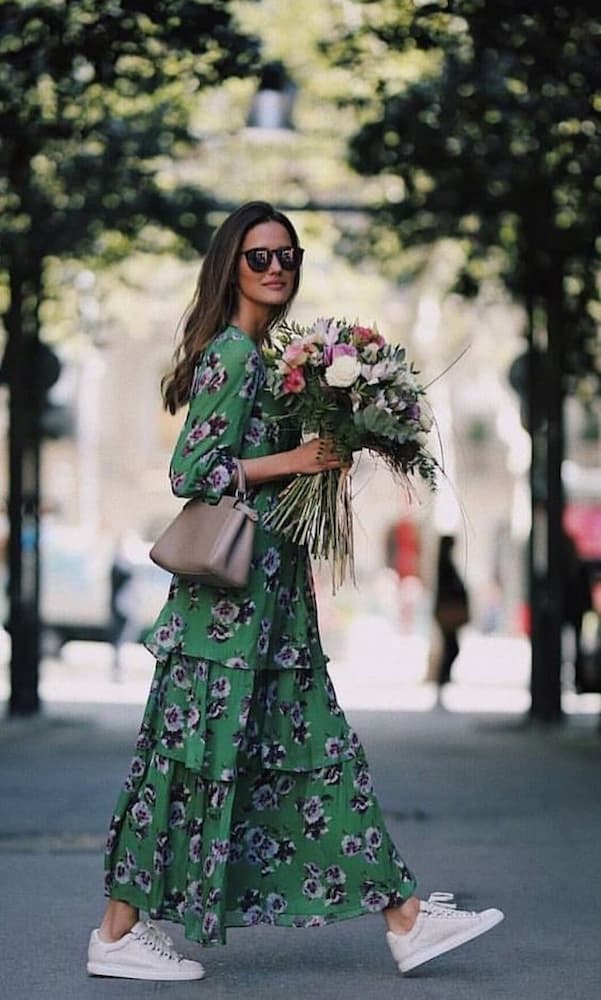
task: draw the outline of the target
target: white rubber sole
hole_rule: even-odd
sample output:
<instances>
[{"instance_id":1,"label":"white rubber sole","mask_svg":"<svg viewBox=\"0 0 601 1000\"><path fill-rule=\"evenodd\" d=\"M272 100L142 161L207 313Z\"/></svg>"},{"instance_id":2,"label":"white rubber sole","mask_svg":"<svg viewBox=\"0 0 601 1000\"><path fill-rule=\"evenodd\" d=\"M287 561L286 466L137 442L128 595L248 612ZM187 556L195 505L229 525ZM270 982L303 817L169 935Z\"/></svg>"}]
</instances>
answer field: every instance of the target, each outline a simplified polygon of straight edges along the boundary
<instances>
[{"instance_id":1,"label":"white rubber sole","mask_svg":"<svg viewBox=\"0 0 601 1000\"><path fill-rule=\"evenodd\" d=\"M91 976L96 976L167 982L201 980L205 975L205 970L201 966L199 970L180 970L180 975L176 974L176 970L171 971L165 970L164 974L158 971L141 969L135 970L117 964L111 965L107 963L87 962L87 973Z\"/></svg>"},{"instance_id":2,"label":"white rubber sole","mask_svg":"<svg viewBox=\"0 0 601 1000\"><path fill-rule=\"evenodd\" d=\"M419 947L405 958L398 961L394 955L394 946L400 936L387 931L388 942L398 967L402 973L408 972L420 965L452 950L478 937L500 923L504 918L502 911L495 909L490 909L482 912L479 922L463 929L457 928L457 932L444 940L421 949Z\"/></svg>"}]
</instances>

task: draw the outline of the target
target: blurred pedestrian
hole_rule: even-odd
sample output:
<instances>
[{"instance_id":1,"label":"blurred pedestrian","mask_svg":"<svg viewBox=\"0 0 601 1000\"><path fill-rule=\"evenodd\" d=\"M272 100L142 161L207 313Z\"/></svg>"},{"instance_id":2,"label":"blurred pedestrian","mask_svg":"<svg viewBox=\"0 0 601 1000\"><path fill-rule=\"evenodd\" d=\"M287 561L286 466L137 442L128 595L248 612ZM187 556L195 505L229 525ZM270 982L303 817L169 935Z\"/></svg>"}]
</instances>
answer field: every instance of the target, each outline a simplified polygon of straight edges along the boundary
<instances>
[{"instance_id":1,"label":"blurred pedestrian","mask_svg":"<svg viewBox=\"0 0 601 1000\"><path fill-rule=\"evenodd\" d=\"M155 918L182 923L187 937L204 945L225 943L227 927L261 924L313 927L363 914L384 912L388 941L396 964L403 973L491 929L504 915L494 908L476 913L457 909L446 896L422 901L415 896L415 879L393 845L376 797L363 748L338 705L321 645L308 550L270 531L263 521L289 477L339 468L343 463L328 440L300 441L300 429L284 419L280 405L266 388L260 349L272 326L284 315L299 286L302 252L292 222L264 202L251 202L229 216L217 232L206 255L173 370L164 384L165 402L171 410L189 402L188 416L171 459L171 484L176 495L215 501L236 487L238 459L250 485L249 500L259 515L248 587L235 592L174 576L166 604L146 644L158 661L132 764L111 822L106 857L106 894L109 898L102 923L90 936L87 967L89 974L147 980L196 980L205 976L202 964L179 956L170 938L151 921ZM152 920L141 920L139 910L147 911Z\"/></svg>"},{"instance_id":2,"label":"blurred pedestrian","mask_svg":"<svg viewBox=\"0 0 601 1000\"><path fill-rule=\"evenodd\" d=\"M438 555L436 587L434 605L434 618L439 627L442 641L439 652L438 663L434 672L434 678L439 690L450 681L452 667L459 653L458 630L468 622L470 617L467 591L453 560L453 550L455 542L453 536L445 535L440 538Z\"/></svg>"},{"instance_id":3,"label":"blurred pedestrian","mask_svg":"<svg viewBox=\"0 0 601 1000\"><path fill-rule=\"evenodd\" d=\"M573 631L573 662L575 690L580 693L588 690L584 660L582 637L582 626L585 613L592 608L592 592L590 576L586 565L580 556L574 539L565 531L562 538L563 549L563 573L562 577L563 589L562 597L563 609L563 622Z\"/></svg>"}]
</instances>

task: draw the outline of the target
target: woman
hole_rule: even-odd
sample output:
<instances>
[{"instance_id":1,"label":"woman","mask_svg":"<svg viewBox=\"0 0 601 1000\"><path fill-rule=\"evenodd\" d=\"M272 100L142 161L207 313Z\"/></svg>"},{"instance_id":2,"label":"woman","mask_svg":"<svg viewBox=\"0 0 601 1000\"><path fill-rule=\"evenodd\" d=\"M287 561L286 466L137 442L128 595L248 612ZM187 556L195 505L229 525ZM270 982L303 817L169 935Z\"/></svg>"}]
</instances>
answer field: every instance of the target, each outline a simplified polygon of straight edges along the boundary
<instances>
[{"instance_id":1,"label":"woman","mask_svg":"<svg viewBox=\"0 0 601 1000\"><path fill-rule=\"evenodd\" d=\"M454 536L445 535L440 538L437 571L437 581L434 608L434 616L440 628L442 639L442 646L436 679L439 703L441 689L451 680L451 669L459 653L458 630L469 622L469 605L467 591L453 560Z\"/></svg>"},{"instance_id":2,"label":"woman","mask_svg":"<svg viewBox=\"0 0 601 1000\"><path fill-rule=\"evenodd\" d=\"M249 583L244 592L219 590L173 578L168 599L146 644L158 660L135 754L111 824L106 861L107 912L90 939L88 970L91 974L160 980L203 978L203 966L178 955L170 939L152 923L139 919L139 910L184 924L186 936L203 944L224 943L226 927L264 923L308 927L381 909L394 957L404 971L480 933L502 917L496 910L476 915L421 902L414 896L415 880L389 839L375 795L362 747L341 712L326 672L307 551L272 533L261 522L289 476L339 468L342 463L328 440L304 442L265 389L260 349L271 328L285 314L298 289L303 252L291 222L265 202L252 202L235 211L218 230L206 255L173 370L163 383L165 406L173 412L188 401L187 420L175 448L170 471L172 490L180 497L200 496L214 501L235 487L235 457L240 457L260 519Z\"/></svg>"}]
</instances>

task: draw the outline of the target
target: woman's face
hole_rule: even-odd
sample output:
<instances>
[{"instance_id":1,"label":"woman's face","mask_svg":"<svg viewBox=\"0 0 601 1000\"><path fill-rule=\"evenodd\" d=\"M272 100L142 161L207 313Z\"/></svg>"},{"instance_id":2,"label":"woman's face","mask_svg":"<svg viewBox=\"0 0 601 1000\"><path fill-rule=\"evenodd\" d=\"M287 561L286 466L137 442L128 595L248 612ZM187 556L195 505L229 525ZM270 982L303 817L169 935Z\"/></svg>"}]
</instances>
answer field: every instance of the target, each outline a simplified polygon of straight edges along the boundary
<instances>
[{"instance_id":1,"label":"woman's face","mask_svg":"<svg viewBox=\"0 0 601 1000\"><path fill-rule=\"evenodd\" d=\"M267 306L277 310L288 302L294 291L296 272L283 269L276 255L273 253L268 269L262 272L253 271L243 253L248 250L263 248L270 251L282 248L289 248L293 245L288 231L281 223L270 221L253 226L246 234L242 244L238 267L238 282L239 306L244 305L258 306L263 309Z\"/></svg>"}]
</instances>

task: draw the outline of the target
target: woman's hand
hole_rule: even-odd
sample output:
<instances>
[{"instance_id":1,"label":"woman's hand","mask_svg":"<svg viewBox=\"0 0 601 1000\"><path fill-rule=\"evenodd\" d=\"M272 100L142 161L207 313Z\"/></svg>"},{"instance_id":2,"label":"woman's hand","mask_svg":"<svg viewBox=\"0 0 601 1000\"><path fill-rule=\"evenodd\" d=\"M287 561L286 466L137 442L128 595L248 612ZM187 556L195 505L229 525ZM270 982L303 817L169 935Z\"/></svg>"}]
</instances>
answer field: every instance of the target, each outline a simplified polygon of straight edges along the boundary
<instances>
[{"instance_id":1,"label":"woman's hand","mask_svg":"<svg viewBox=\"0 0 601 1000\"><path fill-rule=\"evenodd\" d=\"M314 474L329 470L344 468L350 468L350 461L342 457L336 450L335 442L330 438L321 438L317 437L293 449L290 453L292 471L297 474Z\"/></svg>"}]
</instances>

